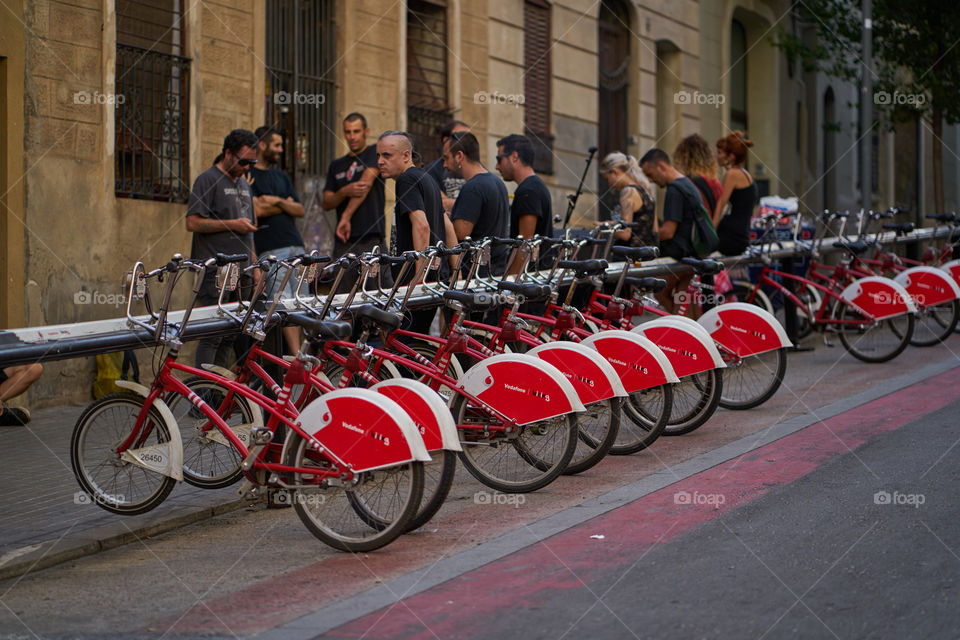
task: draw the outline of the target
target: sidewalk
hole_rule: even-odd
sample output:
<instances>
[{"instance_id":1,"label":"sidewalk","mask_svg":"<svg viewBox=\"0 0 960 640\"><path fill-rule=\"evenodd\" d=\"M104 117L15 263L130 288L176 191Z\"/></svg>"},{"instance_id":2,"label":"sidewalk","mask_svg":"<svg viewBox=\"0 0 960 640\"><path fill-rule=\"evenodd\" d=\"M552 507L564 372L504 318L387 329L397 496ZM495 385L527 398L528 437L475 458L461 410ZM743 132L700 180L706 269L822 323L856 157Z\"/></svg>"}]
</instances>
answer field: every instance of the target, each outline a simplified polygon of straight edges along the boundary
<instances>
[{"instance_id":1,"label":"sidewalk","mask_svg":"<svg viewBox=\"0 0 960 640\"><path fill-rule=\"evenodd\" d=\"M117 516L94 505L80 488L71 470L70 441L73 427L84 407L77 405L33 411L33 420L25 427L0 427L0 485L4 488L0 499L0 580L21 575L90 554L122 545L225 512L247 507L249 502L238 499L235 486L209 492L179 482L166 501L151 512L137 516Z\"/></svg>"}]
</instances>

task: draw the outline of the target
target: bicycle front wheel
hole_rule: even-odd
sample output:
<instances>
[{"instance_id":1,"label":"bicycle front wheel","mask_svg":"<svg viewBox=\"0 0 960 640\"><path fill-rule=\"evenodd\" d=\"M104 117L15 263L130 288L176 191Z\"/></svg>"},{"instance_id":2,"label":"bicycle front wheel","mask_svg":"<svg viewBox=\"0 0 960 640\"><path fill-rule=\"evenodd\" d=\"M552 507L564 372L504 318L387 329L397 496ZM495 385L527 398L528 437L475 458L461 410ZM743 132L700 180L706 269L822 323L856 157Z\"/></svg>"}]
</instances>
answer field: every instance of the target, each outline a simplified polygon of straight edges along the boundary
<instances>
[{"instance_id":1,"label":"bicycle front wheel","mask_svg":"<svg viewBox=\"0 0 960 640\"><path fill-rule=\"evenodd\" d=\"M960 318L960 302L957 299L923 308L915 318L914 329L910 344L914 346L932 346L941 342L951 335L956 327Z\"/></svg>"},{"instance_id":2,"label":"bicycle front wheel","mask_svg":"<svg viewBox=\"0 0 960 640\"><path fill-rule=\"evenodd\" d=\"M664 435L680 435L689 433L700 427L715 413L722 395L722 369L712 369L707 371L683 377L679 383L674 385L673 394L673 408L667 425L664 429Z\"/></svg>"},{"instance_id":3,"label":"bicycle front wheel","mask_svg":"<svg viewBox=\"0 0 960 640\"><path fill-rule=\"evenodd\" d=\"M723 374L723 388L719 403L721 407L733 410L743 410L759 406L771 398L781 386L785 374L787 357L785 347L774 350L740 358L724 352L724 360L728 365Z\"/></svg>"},{"instance_id":4,"label":"bicycle front wheel","mask_svg":"<svg viewBox=\"0 0 960 640\"><path fill-rule=\"evenodd\" d=\"M191 485L207 489L223 488L232 484L242 477L240 453L224 438L220 432L190 400L178 393L170 393L164 398L178 424L183 444L183 479ZM230 427L249 428L253 421L251 407L234 393L232 400L226 402L230 390L215 382L198 377L187 379L184 383L218 413Z\"/></svg>"},{"instance_id":5,"label":"bicycle front wheel","mask_svg":"<svg viewBox=\"0 0 960 640\"><path fill-rule=\"evenodd\" d=\"M914 325L914 315L906 314L878 322L864 317L861 313L844 302L838 302L833 311L833 319L842 321L835 325L841 342L850 354L863 361L874 363L889 361L904 350L912 337Z\"/></svg>"},{"instance_id":6,"label":"bicycle front wheel","mask_svg":"<svg viewBox=\"0 0 960 640\"><path fill-rule=\"evenodd\" d=\"M671 383L631 393L623 404L623 412L627 419L621 422L616 441L610 450L611 455L626 455L638 452L648 447L663 433L672 412L673 392Z\"/></svg>"},{"instance_id":7,"label":"bicycle front wheel","mask_svg":"<svg viewBox=\"0 0 960 640\"><path fill-rule=\"evenodd\" d=\"M302 473L294 474L293 503L298 516L312 534L331 547L347 552L367 552L382 548L405 532L421 501L423 493L423 462L416 461L402 465L357 474L353 481L340 484L337 480L326 483L316 475ZM322 455L307 446L309 442L292 433L295 441L288 446L291 466L306 469L314 468L323 469L329 468L329 463Z\"/></svg>"},{"instance_id":8,"label":"bicycle front wheel","mask_svg":"<svg viewBox=\"0 0 960 640\"><path fill-rule=\"evenodd\" d=\"M470 406L465 396L458 395L453 404L452 412L457 424L463 451L459 453L461 462L476 479L493 489L506 493L530 492L542 488L551 482L567 468L577 444L577 421L572 413L520 426L517 433L505 435L501 432L485 431L483 426L489 426L491 418L481 409Z\"/></svg>"},{"instance_id":9,"label":"bicycle front wheel","mask_svg":"<svg viewBox=\"0 0 960 640\"><path fill-rule=\"evenodd\" d=\"M150 511L164 501L175 485L174 479L122 458L116 451L136 427L137 418L143 406L144 398L133 393L117 393L105 396L89 405L81 415L74 428L71 440L71 461L73 471L82 489L103 509L119 515L134 515ZM170 442L170 433L162 417L152 406L132 448L139 449L155 445L163 445ZM162 446L155 454L163 455Z\"/></svg>"}]
</instances>

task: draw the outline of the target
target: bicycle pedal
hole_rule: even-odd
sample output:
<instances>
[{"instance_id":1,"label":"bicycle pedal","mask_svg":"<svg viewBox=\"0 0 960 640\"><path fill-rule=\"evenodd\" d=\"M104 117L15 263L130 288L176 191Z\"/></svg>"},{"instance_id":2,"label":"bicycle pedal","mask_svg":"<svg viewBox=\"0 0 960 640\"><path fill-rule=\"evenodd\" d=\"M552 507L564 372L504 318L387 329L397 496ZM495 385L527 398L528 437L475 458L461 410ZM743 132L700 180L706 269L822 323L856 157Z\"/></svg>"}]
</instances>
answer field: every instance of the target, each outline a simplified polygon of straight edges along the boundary
<instances>
[{"instance_id":1,"label":"bicycle pedal","mask_svg":"<svg viewBox=\"0 0 960 640\"><path fill-rule=\"evenodd\" d=\"M259 499L264 495L265 488L254 484L247 480L237 489L237 493L243 500L252 501Z\"/></svg>"}]
</instances>

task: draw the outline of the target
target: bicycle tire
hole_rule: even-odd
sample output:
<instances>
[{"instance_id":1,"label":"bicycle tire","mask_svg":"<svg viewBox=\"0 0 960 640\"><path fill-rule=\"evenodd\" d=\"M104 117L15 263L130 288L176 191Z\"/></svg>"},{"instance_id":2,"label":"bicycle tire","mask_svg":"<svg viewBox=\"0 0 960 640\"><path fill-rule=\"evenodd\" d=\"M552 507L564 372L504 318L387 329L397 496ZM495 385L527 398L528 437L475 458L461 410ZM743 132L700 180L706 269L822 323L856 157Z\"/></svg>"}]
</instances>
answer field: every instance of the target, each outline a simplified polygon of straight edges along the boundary
<instances>
[{"instance_id":1,"label":"bicycle tire","mask_svg":"<svg viewBox=\"0 0 960 640\"><path fill-rule=\"evenodd\" d=\"M913 334L914 318L913 314L906 314L878 322L865 318L845 302L841 301L835 305L831 318L857 322L857 326L842 324L835 325L841 342L850 354L863 362L878 363L888 361L900 354L907 346Z\"/></svg>"},{"instance_id":2,"label":"bicycle tire","mask_svg":"<svg viewBox=\"0 0 960 640\"><path fill-rule=\"evenodd\" d=\"M369 552L385 546L407 531L408 524L416 512L423 495L423 462L415 461L406 464L358 474L355 482L348 486L304 486L315 481L316 476L293 474L293 490L292 501L298 517L312 534L327 545L339 550L355 553ZM308 442L294 433L292 442L288 442L288 464L298 468L325 467L328 463L323 456L307 448Z\"/></svg>"},{"instance_id":3,"label":"bicycle tire","mask_svg":"<svg viewBox=\"0 0 960 640\"><path fill-rule=\"evenodd\" d=\"M621 422L617 438L610 450L610 455L629 455L646 449L661 436L671 414L673 393L671 383L631 393L623 404L623 412L627 419Z\"/></svg>"},{"instance_id":4,"label":"bicycle tire","mask_svg":"<svg viewBox=\"0 0 960 640\"><path fill-rule=\"evenodd\" d=\"M596 465L607 455L617 438L621 419L621 401L618 397L609 399L586 406L587 412L577 414L578 436L574 453L563 474L574 475L586 471Z\"/></svg>"},{"instance_id":5,"label":"bicycle tire","mask_svg":"<svg viewBox=\"0 0 960 640\"><path fill-rule=\"evenodd\" d=\"M723 374L723 389L719 403L721 407L733 410L746 410L763 404L775 394L782 384L786 369L787 360L786 347L741 358L723 353L727 366Z\"/></svg>"},{"instance_id":6,"label":"bicycle tire","mask_svg":"<svg viewBox=\"0 0 960 640\"><path fill-rule=\"evenodd\" d=\"M98 506L112 513L123 515L136 515L152 510L164 501L176 484L173 478L121 459L115 452L116 447L129 436L144 403L144 397L124 392L107 395L90 404L79 417L71 436L71 466L80 486ZM151 406L148 415L147 435L139 446L168 443L171 439L168 427L157 409Z\"/></svg>"},{"instance_id":7,"label":"bicycle tire","mask_svg":"<svg viewBox=\"0 0 960 640\"><path fill-rule=\"evenodd\" d=\"M432 461L424 464L424 488L422 500L417 510L407 526L407 532L412 532L426 525L436 514L443 505L448 495L454 481L456 469L456 453L448 450L441 450L431 453Z\"/></svg>"},{"instance_id":8,"label":"bicycle tire","mask_svg":"<svg viewBox=\"0 0 960 640\"><path fill-rule=\"evenodd\" d=\"M722 393L722 370L717 368L682 378L680 383L674 385L673 392L673 410L670 418L662 434L672 436L687 434L702 426L715 412L718 407Z\"/></svg>"},{"instance_id":9,"label":"bicycle tire","mask_svg":"<svg viewBox=\"0 0 960 640\"><path fill-rule=\"evenodd\" d=\"M466 397L458 394L451 411L457 424L463 450L458 455L465 468L478 480L491 488L504 493L518 493L534 491L547 485L559 476L567 467L576 447L578 435L576 419L572 413L520 426L517 435L505 436L497 432L484 432L483 427L488 418L481 410L469 408ZM468 412L477 429L465 428Z\"/></svg>"},{"instance_id":10,"label":"bicycle tire","mask_svg":"<svg viewBox=\"0 0 960 640\"><path fill-rule=\"evenodd\" d=\"M943 341L953 333L960 319L960 300L956 299L939 304L926 307L915 316L914 323L914 330L909 343L914 346L933 346Z\"/></svg>"},{"instance_id":11,"label":"bicycle tire","mask_svg":"<svg viewBox=\"0 0 960 640\"><path fill-rule=\"evenodd\" d=\"M208 436L215 436L221 433L215 426L206 431L202 429L210 423L205 416L183 395L174 392L168 394L164 399L178 424L183 444L183 480L193 486L206 489L217 489L232 485L242 477L243 472L240 466L243 457L229 442L223 442ZM199 377L185 379L184 384L211 406L229 426L253 423L253 415L249 404L242 400L235 401L228 407L222 406L227 391L221 384Z\"/></svg>"}]
</instances>

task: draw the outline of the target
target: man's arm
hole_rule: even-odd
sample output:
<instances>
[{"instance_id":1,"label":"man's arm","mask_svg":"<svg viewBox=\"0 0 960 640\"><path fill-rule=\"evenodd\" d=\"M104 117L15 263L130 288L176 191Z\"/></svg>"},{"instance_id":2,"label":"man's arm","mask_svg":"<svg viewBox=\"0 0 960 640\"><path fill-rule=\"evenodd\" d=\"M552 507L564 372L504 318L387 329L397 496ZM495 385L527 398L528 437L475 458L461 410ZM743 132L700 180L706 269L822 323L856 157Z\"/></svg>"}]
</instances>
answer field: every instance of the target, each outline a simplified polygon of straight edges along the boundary
<instances>
[{"instance_id":1,"label":"man's arm","mask_svg":"<svg viewBox=\"0 0 960 640\"><path fill-rule=\"evenodd\" d=\"M471 235L475 226L474 222L464 219L453 220L453 228L458 242L463 240Z\"/></svg>"},{"instance_id":2,"label":"man's arm","mask_svg":"<svg viewBox=\"0 0 960 640\"><path fill-rule=\"evenodd\" d=\"M281 213L282 209L278 203L280 200L278 196L264 194L264 195L253 197L254 208L257 218L262 218L272 216Z\"/></svg>"},{"instance_id":3,"label":"man's arm","mask_svg":"<svg viewBox=\"0 0 960 640\"><path fill-rule=\"evenodd\" d=\"M349 240L351 233L351 220L353 215L366 198L369 191L370 187L379 174L379 169L370 167L363 171L360 179L352 184L364 184L361 196L351 196L346 208L342 214L336 229L336 235L341 241L346 242Z\"/></svg>"},{"instance_id":4,"label":"man's arm","mask_svg":"<svg viewBox=\"0 0 960 640\"><path fill-rule=\"evenodd\" d=\"M444 211L448 212L452 211L455 202L455 198L448 197L446 194L441 191L441 198L442 204Z\"/></svg>"},{"instance_id":5,"label":"man's arm","mask_svg":"<svg viewBox=\"0 0 960 640\"><path fill-rule=\"evenodd\" d=\"M305 214L305 209L301 203L288 196L286 199L281 199L277 201L276 205L286 213L294 217L303 217Z\"/></svg>"},{"instance_id":6,"label":"man's arm","mask_svg":"<svg viewBox=\"0 0 960 640\"><path fill-rule=\"evenodd\" d=\"M524 214L519 217L518 224L518 232L524 239L530 239L535 235L538 218L536 215L528 214ZM508 270L508 274L515 274L519 272L524 259L522 254L518 252L513 263Z\"/></svg>"},{"instance_id":7,"label":"man's arm","mask_svg":"<svg viewBox=\"0 0 960 640\"><path fill-rule=\"evenodd\" d=\"M257 227L252 224L248 218L240 218L225 220L206 218L198 214L191 214L186 217L186 231L196 233L213 233L225 231L232 231L238 233L248 233L256 231Z\"/></svg>"},{"instance_id":8,"label":"man's arm","mask_svg":"<svg viewBox=\"0 0 960 640\"><path fill-rule=\"evenodd\" d=\"M661 241L670 240L674 237L677 227L677 222L673 220L668 220L659 225L659 238Z\"/></svg>"}]
</instances>

